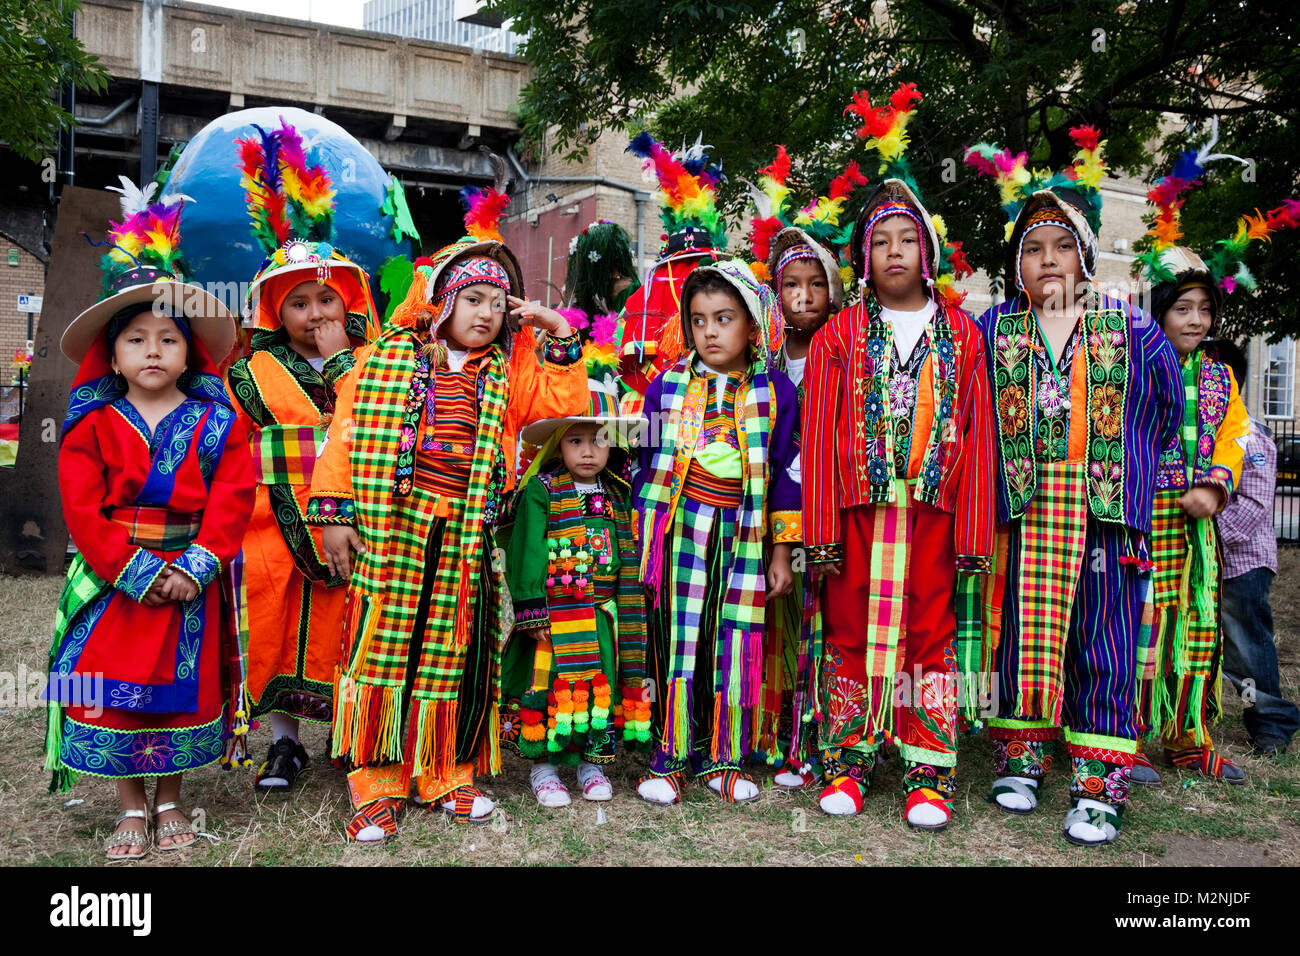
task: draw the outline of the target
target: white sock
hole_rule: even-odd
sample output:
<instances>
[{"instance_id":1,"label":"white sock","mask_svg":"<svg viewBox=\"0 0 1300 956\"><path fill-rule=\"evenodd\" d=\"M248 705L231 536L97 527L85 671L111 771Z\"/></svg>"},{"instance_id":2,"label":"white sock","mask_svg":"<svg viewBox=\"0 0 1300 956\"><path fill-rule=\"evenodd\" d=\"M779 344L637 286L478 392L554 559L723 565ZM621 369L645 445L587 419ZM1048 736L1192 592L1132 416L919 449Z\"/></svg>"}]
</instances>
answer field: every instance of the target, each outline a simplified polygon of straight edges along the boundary
<instances>
[{"instance_id":1,"label":"white sock","mask_svg":"<svg viewBox=\"0 0 1300 956\"><path fill-rule=\"evenodd\" d=\"M638 793L641 797L649 802L657 804L669 804L674 802L676 795L671 785L662 777L650 777L638 784Z\"/></svg>"},{"instance_id":2,"label":"white sock","mask_svg":"<svg viewBox=\"0 0 1300 956\"><path fill-rule=\"evenodd\" d=\"M353 839L357 842L377 842L385 839L385 831L380 827L372 824L362 828Z\"/></svg>"},{"instance_id":3,"label":"white sock","mask_svg":"<svg viewBox=\"0 0 1300 956\"><path fill-rule=\"evenodd\" d=\"M806 785L801 774L789 771L781 771L774 776L773 781L778 786L790 788L800 788Z\"/></svg>"},{"instance_id":4,"label":"white sock","mask_svg":"<svg viewBox=\"0 0 1300 956\"><path fill-rule=\"evenodd\" d=\"M297 744L299 741L299 719L277 712L271 712L270 718L273 740L278 740L286 736Z\"/></svg>"},{"instance_id":5,"label":"white sock","mask_svg":"<svg viewBox=\"0 0 1300 956\"><path fill-rule=\"evenodd\" d=\"M913 825L922 826L938 826L947 822L948 816L940 806L927 803L919 803L910 810L907 815L907 821Z\"/></svg>"},{"instance_id":6,"label":"white sock","mask_svg":"<svg viewBox=\"0 0 1300 956\"><path fill-rule=\"evenodd\" d=\"M582 789L584 799L599 801L612 799L612 787L601 767L582 760L578 767L577 775L578 785ZM598 781L588 789L588 785L594 778Z\"/></svg>"},{"instance_id":7,"label":"white sock","mask_svg":"<svg viewBox=\"0 0 1300 956\"><path fill-rule=\"evenodd\" d=\"M822 810L828 814L835 815L852 815L858 812L851 797L842 791L837 790L820 798L819 803Z\"/></svg>"},{"instance_id":8,"label":"white sock","mask_svg":"<svg viewBox=\"0 0 1300 956\"><path fill-rule=\"evenodd\" d=\"M1070 825L1068 829L1069 834L1078 839L1096 843L1106 842L1107 834L1105 830L1086 821L1080 821ZM1113 813L1115 809L1108 804L1085 798L1078 801L1077 809L1085 811L1092 810L1101 810Z\"/></svg>"},{"instance_id":9,"label":"white sock","mask_svg":"<svg viewBox=\"0 0 1300 956\"><path fill-rule=\"evenodd\" d=\"M738 802L751 799L759 794L757 786L751 781L738 777L733 789L733 799ZM722 786L723 776L719 775L708 781L708 786L718 794L722 794Z\"/></svg>"},{"instance_id":10,"label":"white sock","mask_svg":"<svg viewBox=\"0 0 1300 956\"><path fill-rule=\"evenodd\" d=\"M472 805L470 814L471 818L481 818L492 812L495 805L492 800L484 796L480 795L475 797ZM443 809L449 812L454 812L456 804L454 796L451 799L443 801L440 805Z\"/></svg>"},{"instance_id":11,"label":"white sock","mask_svg":"<svg viewBox=\"0 0 1300 956\"><path fill-rule=\"evenodd\" d=\"M1010 793L1008 794L998 794L995 798L998 804L1008 809L1024 811L1033 809L1037 806L1036 801L1031 801L1018 794ZM994 782L995 787L1004 781L1018 781L1036 792L1037 787L1037 780L1025 777L1011 776L1013 777L998 777Z\"/></svg>"}]
</instances>

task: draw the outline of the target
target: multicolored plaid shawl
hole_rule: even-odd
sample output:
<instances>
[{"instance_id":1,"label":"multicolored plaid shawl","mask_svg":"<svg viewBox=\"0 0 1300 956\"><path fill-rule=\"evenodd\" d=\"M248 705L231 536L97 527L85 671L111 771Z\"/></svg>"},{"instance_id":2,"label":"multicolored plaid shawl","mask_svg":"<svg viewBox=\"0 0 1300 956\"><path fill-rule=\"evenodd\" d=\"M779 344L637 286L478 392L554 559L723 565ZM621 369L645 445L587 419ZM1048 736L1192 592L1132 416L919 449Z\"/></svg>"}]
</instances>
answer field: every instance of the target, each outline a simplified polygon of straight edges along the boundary
<instances>
[{"instance_id":1,"label":"multicolored plaid shawl","mask_svg":"<svg viewBox=\"0 0 1300 956\"><path fill-rule=\"evenodd\" d=\"M353 649L335 690L334 754L349 756L354 764L383 760L406 760L413 776L448 773L454 762L457 697L475 608L484 595L479 576L486 544L484 518L494 471L498 467L508 391L506 355L498 343L483 358L480 374L479 426L466 498L454 503L414 487L398 453L413 448L430 372L423 354L423 335L410 328L389 326L356 378L351 457L358 529L366 548L357 561L345 625ZM437 517L446 517L423 634L413 634L424 573L429 532ZM411 704L407 732L401 734L403 688L411 682ZM411 640L422 643L413 675L407 674Z\"/></svg>"},{"instance_id":2,"label":"multicolored plaid shawl","mask_svg":"<svg viewBox=\"0 0 1300 956\"><path fill-rule=\"evenodd\" d=\"M1232 386L1226 367L1198 350L1183 362L1184 415L1179 444L1162 454L1158 490L1154 500L1151 545L1154 568L1151 589L1151 626L1138 656L1139 708L1145 723L1155 731L1172 723L1177 732L1194 731L1197 744L1203 739L1207 694L1212 715L1219 711L1213 670L1219 643L1218 595L1221 572L1214 519L1191 519L1177 501L1196 480L1209 474L1213 466L1216 433L1226 414Z\"/></svg>"},{"instance_id":3,"label":"multicolored plaid shawl","mask_svg":"<svg viewBox=\"0 0 1300 956\"><path fill-rule=\"evenodd\" d=\"M717 696L713 759L738 759L741 754L741 708L755 706L761 693L761 668L766 586L764 567L765 502L768 444L776 410L767 372L755 361L738 390L735 405L741 457L744 464L744 491L727 551L730 557L723 602L718 621L714 684ZM682 480L693 456L707 397L707 380L694 371L696 353L692 350L672 369L664 373L661 410L667 417L638 502L643 544L642 580L653 589L655 606L659 605L663 590L664 550L679 509ZM686 686L694 675L695 641L674 641L665 720L669 727L680 725L691 706ZM758 682L743 679L746 673L760 673ZM669 747L675 734L664 733L664 746Z\"/></svg>"}]
</instances>

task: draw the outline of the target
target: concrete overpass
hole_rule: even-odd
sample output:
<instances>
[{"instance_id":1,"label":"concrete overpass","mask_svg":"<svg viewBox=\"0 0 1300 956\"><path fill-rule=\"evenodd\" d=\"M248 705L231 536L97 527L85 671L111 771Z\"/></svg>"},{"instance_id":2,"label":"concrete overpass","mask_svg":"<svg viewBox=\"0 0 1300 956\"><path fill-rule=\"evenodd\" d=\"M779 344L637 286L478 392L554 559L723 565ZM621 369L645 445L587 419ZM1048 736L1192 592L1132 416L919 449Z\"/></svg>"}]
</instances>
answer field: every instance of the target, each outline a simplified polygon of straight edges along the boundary
<instances>
[{"instance_id":1,"label":"concrete overpass","mask_svg":"<svg viewBox=\"0 0 1300 956\"><path fill-rule=\"evenodd\" d=\"M187 140L218 114L256 105L291 104L322 113L354 134L382 165L411 185L448 189L470 180L489 180L493 172L479 144L501 152L519 138L511 113L527 74L527 63L516 57L369 32L233 11L174 0L84 0L76 25L76 35L112 77L106 93L73 103L77 124L69 168L59 162L64 181L92 187L111 182L134 159L149 163L147 141L155 137L159 163L173 145Z\"/></svg>"}]
</instances>

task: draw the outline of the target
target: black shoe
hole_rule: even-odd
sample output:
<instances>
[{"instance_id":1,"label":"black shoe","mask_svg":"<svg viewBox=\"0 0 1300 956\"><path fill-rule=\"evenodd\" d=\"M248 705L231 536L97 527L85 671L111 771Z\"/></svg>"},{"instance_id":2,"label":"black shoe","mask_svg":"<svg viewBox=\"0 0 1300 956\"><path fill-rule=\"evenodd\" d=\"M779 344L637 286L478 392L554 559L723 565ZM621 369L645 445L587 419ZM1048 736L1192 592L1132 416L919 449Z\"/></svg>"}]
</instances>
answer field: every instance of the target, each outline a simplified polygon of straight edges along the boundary
<instances>
[{"instance_id":1,"label":"black shoe","mask_svg":"<svg viewBox=\"0 0 1300 956\"><path fill-rule=\"evenodd\" d=\"M287 737L282 737L271 745L266 759L258 771L255 784L258 790L266 792L281 792L290 790L299 774L307 767L309 760L306 750L301 744Z\"/></svg>"},{"instance_id":2,"label":"black shoe","mask_svg":"<svg viewBox=\"0 0 1300 956\"><path fill-rule=\"evenodd\" d=\"M1254 753L1265 756L1278 757L1285 754L1289 745L1289 741L1281 737L1270 735L1261 735L1252 740L1252 749Z\"/></svg>"}]
</instances>

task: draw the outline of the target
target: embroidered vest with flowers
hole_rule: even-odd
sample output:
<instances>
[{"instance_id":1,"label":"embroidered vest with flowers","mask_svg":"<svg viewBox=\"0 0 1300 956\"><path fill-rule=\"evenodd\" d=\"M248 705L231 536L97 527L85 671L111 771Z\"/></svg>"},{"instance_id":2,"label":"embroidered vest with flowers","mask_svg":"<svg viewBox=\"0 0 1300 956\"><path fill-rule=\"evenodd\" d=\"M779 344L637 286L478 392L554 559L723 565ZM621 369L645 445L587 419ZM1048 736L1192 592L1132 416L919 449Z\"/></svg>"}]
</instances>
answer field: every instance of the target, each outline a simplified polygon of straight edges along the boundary
<instances>
[{"instance_id":1,"label":"embroidered vest with flowers","mask_svg":"<svg viewBox=\"0 0 1300 956\"><path fill-rule=\"evenodd\" d=\"M1102 309L1093 301L1084 305L1083 349L1075 354L1074 361L1086 361L1087 400L1085 409L1071 409L1071 414L1089 415L1086 466L1089 512L1099 520L1111 522L1123 521L1124 453L1124 414L1128 383L1129 350L1127 313L1120 309ZM1034 315L1031 308L999 314L993 336L993 387L1001 464L1011 518L1021 518L1037 490L1038 460L1035 445L1035 416L1040 405L1032 350L1035 346Z\"/></svg>"}]
</instances>

